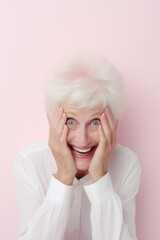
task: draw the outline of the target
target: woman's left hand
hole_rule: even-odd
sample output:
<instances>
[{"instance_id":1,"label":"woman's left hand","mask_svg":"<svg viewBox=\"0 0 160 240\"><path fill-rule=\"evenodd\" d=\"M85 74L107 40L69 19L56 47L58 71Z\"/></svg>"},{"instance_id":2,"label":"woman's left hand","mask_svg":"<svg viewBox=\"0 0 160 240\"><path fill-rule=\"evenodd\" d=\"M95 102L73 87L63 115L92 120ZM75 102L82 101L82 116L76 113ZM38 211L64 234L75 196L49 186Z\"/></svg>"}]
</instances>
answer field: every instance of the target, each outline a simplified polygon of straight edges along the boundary
<instances>
[{"instance_id":1,"label":"woman's left hand","mask_svg":"<svg viewBox=\"0 0 160 240\"><path fill-rule=\"evenodd\" d=\"M108 165L110 157L116 145L116 124L114 121L113 116L110 110L109 109L105 109L107 110L101 115L101 124L98 129L100 138L100 142L95 152L91 162L88 170L92 178L92 181L93 183L97 181L102 177L108 172Z\"/></svg>"}]
</instances>

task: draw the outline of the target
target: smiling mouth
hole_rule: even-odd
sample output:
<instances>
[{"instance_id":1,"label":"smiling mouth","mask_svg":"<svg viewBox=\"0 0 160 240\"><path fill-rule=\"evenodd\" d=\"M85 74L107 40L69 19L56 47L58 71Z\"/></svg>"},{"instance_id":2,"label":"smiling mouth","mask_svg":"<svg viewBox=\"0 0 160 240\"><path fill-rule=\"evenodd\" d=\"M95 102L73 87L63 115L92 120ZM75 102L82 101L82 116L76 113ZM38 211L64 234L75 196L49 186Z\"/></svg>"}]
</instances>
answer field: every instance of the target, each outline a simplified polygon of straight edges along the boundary
<instances>
[{"instance_id":1,"label":"smiling mouth","mask_svg":"<svg viewBox=\"0 0 160 240\"><path fill-rule=\"evenodd\" d=\"M92 148L85 149L81 149L74 147L73 146L68 144L68 145L71 150L72 151L76 154L81 155L87 155L93 151L96 147L97 146L90 147Z\"/></svg>"}]
</instances>

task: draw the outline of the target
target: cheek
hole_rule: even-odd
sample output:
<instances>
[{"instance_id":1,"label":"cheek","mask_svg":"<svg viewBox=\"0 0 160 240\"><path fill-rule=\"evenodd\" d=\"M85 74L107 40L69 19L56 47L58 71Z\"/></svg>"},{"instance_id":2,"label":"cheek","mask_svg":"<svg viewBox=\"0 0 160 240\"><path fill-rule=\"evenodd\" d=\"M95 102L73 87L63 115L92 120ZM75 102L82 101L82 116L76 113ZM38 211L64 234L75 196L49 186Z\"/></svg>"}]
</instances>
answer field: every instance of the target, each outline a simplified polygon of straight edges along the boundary
<instances>
[{"instance_id":1,"label":"cheek","mask_svg":"<svg viewBox=\"0 0 160 240\"><path fill-rule=\"evenodd\" d=\"M97 142L98 144L100 141L100 139L98 131L95 132L91 134L91 138Z\"/></svg>"},{"instance_id":2,"label":"cheek","mask_svg":"<svg viewBox=\"0 0 160 240\"><path fill-rule=\"evenodd\" d=\"M68 129L67 142L68 142L75 137L75 132L70 129Z\"/></svg>"},{"instance_id":3,"label":"cheek","mask_svg":"<svg viewBox=\"0 0 160 240\"><path fill-rule=\"evenodd\" d=\"M99 145L100 139L100 135L99 137L98 128L96 131L95 128L93 132L93 130L89 130L88 132L88 136L92 142L98 143Z\"/></svg>"}]
</instances>

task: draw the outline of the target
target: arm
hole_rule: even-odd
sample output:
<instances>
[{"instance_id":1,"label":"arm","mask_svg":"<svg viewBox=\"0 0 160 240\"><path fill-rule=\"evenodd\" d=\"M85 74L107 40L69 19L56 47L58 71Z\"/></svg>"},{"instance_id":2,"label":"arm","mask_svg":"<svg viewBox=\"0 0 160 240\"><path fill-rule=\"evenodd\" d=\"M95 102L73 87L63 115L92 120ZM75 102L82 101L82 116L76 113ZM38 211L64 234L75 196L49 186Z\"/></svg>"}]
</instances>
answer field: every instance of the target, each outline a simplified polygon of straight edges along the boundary
<instances>
[{"instance_id":1,"label":"arm","mask_svg":"<svg viewBox=\"0 0 160 240\"><path fill-rule=\"evenodd\" d=\"M121 183L119 193L117 193L114 191L109 172L101 178L96 182L90 185L84 187L85 190L91 203L91 215L90 215L92 227L92 240L100 239L107 240L107 239L112 240L137 240L136 234L135 223L135 197L139 189L141 169L137 158L133 166L129 173L129 174L123 183Z\"/></svg>"},{"instance_id":2,"label":"arm","mask_svg":"<svg viewBox=\"0 0 160 240\"><path fill-rule=\"evenodd\" d=\"M20 222L19 231L16 237L16 240L45 240L43 239L52 240L63 240L68 216L68 206L70 201L70 197L72 189L72 186L66 185L59 181L53 176L51 177L48 189L45 197L43 201L41 199L41 193L37 185L38 185L33 178L33 170L32 165L27 164L29 159L25 159L25 157L20 154L18 154L14 164L14 171L16 188L16 192L18 201L19 213Z\"/></svg>"}]
</instances>

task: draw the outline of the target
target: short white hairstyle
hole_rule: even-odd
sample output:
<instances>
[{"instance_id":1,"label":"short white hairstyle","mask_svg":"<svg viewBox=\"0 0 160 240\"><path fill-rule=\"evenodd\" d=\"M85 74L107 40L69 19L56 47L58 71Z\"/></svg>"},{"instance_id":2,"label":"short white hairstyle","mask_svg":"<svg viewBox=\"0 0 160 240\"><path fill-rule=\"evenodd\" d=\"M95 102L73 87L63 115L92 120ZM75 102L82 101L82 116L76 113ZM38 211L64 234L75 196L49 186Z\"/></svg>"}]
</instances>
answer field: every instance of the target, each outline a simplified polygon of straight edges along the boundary
<instances>
[{"instance_id":1,"label":"short white hairstyle","mask_svg":"<svg viewBox=\"0 0 160 240\"><path fill-rule=\"evenodd\" d=\"M115 122L121 118L124 108L124 102L125 97L124 90L124 84L122 80L122 76L117 70L107 59L107 58L101 55L89 52L80 52L82 53L77 53L66 59L58 63L55 67L53 71L48 74L47 80L44 86L44 100L46 112L50 120L52 119L55 109L57 105L63 105L65 102L68 105L75 106L79 109L84 108L104 108L109 107L113 115Z\"/></svg>"}]
</instances>

